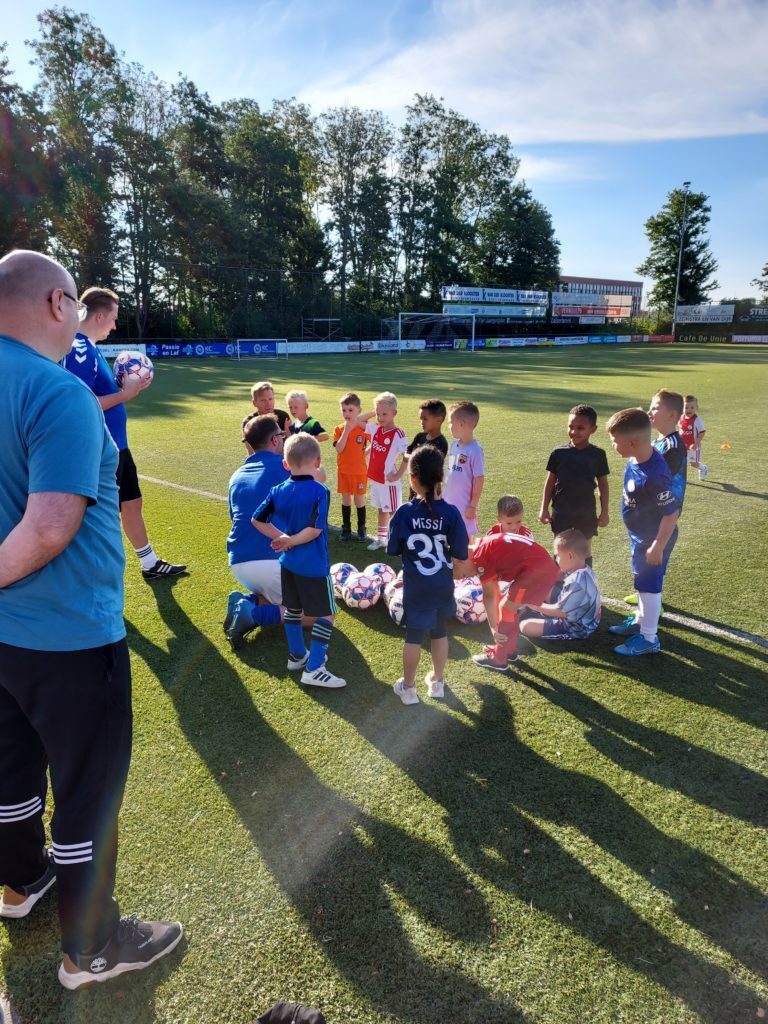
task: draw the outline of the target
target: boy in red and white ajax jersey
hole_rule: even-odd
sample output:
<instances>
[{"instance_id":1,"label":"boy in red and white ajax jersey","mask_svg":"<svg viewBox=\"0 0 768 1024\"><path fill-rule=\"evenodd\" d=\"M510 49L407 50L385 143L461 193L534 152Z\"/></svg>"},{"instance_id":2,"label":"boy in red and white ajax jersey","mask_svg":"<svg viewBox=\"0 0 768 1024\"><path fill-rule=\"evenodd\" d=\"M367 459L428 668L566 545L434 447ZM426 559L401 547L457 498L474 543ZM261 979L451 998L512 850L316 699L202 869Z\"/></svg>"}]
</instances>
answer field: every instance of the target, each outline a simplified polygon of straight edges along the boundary
<instances>
[{"instance_id":1,"label":"boy in red and white ajax jersey","mask_svg":"<svg viewBox=\"0 0 768 1024\"><path fill-rule=\"evenodd\" d=\"M371 505L378 510L377 539L369 546L370 550L386 546L389 520L391 515L402 503L402 489L401 478L407 463L402 457L407 452L408 443L405 433L393 423L397 412L397 397L389 392L383 392L374 399L374 412L361 418L367 420L375 418L375 422L367 422L366 431L370 438L370 450L368 466L368 478L371 482ZM399 457L400 465L396 465Z\"/></svg>"}]
</instances>

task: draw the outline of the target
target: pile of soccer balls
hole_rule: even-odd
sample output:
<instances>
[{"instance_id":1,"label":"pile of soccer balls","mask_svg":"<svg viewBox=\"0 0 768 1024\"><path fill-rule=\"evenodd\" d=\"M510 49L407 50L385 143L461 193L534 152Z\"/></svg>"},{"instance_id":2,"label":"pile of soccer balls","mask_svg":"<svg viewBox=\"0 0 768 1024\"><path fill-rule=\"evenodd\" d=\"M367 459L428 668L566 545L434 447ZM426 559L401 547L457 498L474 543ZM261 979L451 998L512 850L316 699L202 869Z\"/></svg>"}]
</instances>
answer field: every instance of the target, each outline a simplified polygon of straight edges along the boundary
<instances>
[{"instance_id":1,"label":"pile of soccer balls","mask_svg":"<svg viewBox=\"0 0 768 1024\"><path fill-rule=\"evenodd\" d=\"M383 562L371 564L359 572L351 563L342 562L332 565L330 571L335 596L349 607L358 610L366 610L372 607L382 598L393 621L398 625L403 625L404 610L403 605L403 572L396 573L392 567ZM456 605L456 619L465 624L480 624L487 620L481 583L478 577L468 577L456 581L454 594Z\"/></svg>"}]
</instances>

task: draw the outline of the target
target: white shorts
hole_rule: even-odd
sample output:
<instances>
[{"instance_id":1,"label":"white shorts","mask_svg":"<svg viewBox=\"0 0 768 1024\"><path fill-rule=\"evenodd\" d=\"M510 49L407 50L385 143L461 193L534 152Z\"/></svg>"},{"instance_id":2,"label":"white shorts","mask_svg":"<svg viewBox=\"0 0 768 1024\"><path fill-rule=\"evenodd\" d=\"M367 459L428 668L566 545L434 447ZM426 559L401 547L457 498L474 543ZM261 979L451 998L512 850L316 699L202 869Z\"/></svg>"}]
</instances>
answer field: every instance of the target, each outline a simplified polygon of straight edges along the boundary
<instances>
[{"instance_id":1,"label":"white shorts","mask_svg":"<svg viewBox=\"0 0 768 1024\"><path fill-rule=\"evenodd\" d=\"M371 506L381 511L393 513L398 509L403 502L402 497L402 484L400 479L398 481L381 483L374 481L370 481Z\"/></svg>"},{"instance_id":2,"label":"white shorts","mask_svg":"<svg viewBox=\"0 0 768 1024\"><path fill-rule=\"evenodd\" d=\"M281 567L278 559L272 560L254 560L235 564L230 567L233 574L240 584L245 587L251 592L263 595L270 604L282 605Z\"/></svg>"}]
</instances>

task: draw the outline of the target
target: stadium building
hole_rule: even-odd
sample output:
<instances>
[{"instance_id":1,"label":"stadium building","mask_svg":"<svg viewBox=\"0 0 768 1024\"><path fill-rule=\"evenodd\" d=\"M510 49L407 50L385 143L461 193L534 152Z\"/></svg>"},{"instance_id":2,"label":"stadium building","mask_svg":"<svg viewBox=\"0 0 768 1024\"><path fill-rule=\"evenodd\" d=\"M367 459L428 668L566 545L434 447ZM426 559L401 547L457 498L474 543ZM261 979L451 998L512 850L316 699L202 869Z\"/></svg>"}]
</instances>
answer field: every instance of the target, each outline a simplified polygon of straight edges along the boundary
<instances>
[{"instance_id":1,"label":"stadium building","mask_svg":"<svg viewBox=\"0 0 768 1024\"><path fill-rule=\"evenodd\" d=\"M596 294L629 295L632 299L632 318L639 316L642 304L642 281L621 280L574 276L560 276L559 281L559 291L580 292Z\"/></svg>"}]
</instances>

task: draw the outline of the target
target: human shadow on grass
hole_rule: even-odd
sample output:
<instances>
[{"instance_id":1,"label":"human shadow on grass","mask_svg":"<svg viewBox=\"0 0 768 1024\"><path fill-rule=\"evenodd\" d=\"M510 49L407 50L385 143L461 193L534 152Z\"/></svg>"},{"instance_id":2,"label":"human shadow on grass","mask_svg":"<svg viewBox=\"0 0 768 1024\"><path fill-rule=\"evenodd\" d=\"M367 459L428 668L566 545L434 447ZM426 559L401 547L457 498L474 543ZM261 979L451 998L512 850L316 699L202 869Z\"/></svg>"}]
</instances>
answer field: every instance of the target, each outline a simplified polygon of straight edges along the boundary
<instances>
[{"instance_id":1,"label":"human shadow on grass","mask_svg":"<svg viewBox=\"0 0 768 1024\"><path fill-rule=\"evenodd\" d=\"M734 982L727 972L671 940L654 928L532 820L545 818L556 826L573 827L659 889L659 903L668 891L678 916L759 971L765 968L765 950L758 943L760 915L765 912L765 898L710 857L662 833L605 783L575 771L559 768L518 739L509 698L497 686L479 685L482 707L469 724L434 707L382 707L380 715L355 720L364 736L411 777L424 793L443 806L456 849L465 866L499 888L515 896L521 905L546 913L686 1002L705 1021L721 1024L737 1010L754 1012L756 995ZM342 716L346 709L340 705L333 710Z\"/></svg>"},{"instance_id":2,"label":"human shadow on grass","mask_svg":"<svg viewBox=\"0 0 768 1024\"><path fill-rule=\"evenodd\" d=\"M507 996L492 994L461 971L423 958L412 943L394 906L399 899L428 926L469 945L484 943L493 928L488 909L464 870L427 843L390 823L370 815L326 786L264 719L239 675L178 605L171 589L155 589L158 610L171 635L167 651L130 628L130 648L145 661L174 703L181 729L252 836L252 841L332 965L378 1013L408 1024L427 1024L441 1019L470 1024L480 1020L502 1024L526 1024L524 1015ZM345 691L313 693L318 735L322 735L324 709L349 700L364 706L382 688L373 682ZM321 999L325 986L321 977L316 990L275 993L307 1003ZM275 688L298 685L287 681L284 672L273 680ZM264 636L264 643L283 644L280 632ZM342 655L363 662L350 643ZM390 705L393 696L388 689L383 696Z\"/></svg>"},{"instance_id":3,"label":"human shadow on grass","mask_svg":"<svg viewBox=\"0 0 768 1024\"><path fill-rule=\"evenodd\" d=\"M525 660L518 667L518 673L527 685L552 704L572 715L588 727L584 737L592 746L623 769L634 773L668 789L676 791L700 804L761 828L768 828L768 779L763 775L694 743L618 714L574 686L543 672Z\"/></svg>"},{"instance_id":4,"label":"human shadow on grass","mask_svg":"<svg viewBox=\"0 0 768 1024\"><path fill-rule=\"evenodd\" d=\"M700 483L690 480L686 483L688 487L701 488L705 490L711 490L719 487L721 491L729 495L742 496L764 500L768 500L768 493L745 490L734 484L708 478L706 484Z\"/></svg>"},{"instance_id":5,"label":"human shadow on grass","mask_svg":"<svg viewBox=\"0 0 768 1024\"><path fill-rule=\"evenodd\" d=\"M706 647L688 638L690 634L673 627L674 632L666 629L663 623L660 632L662 651L658 656L623 657L614 653L613 649L620 640L602 629L594 635L589 661L577 656L573 659L576 666L583 665L609 676L618 674L656 690L684 699L696 705L710 707L763 730L768 729L768 703L765 668L766 654L757 648L746 650L744 645L729 642L719 637ZM733 648L760 662L761 667L750 666L743 658L737 659L710 649L714 644L725 649ZM604 620L618 622L621 618L603 615Z\"/></svg>"}]
</instances>

